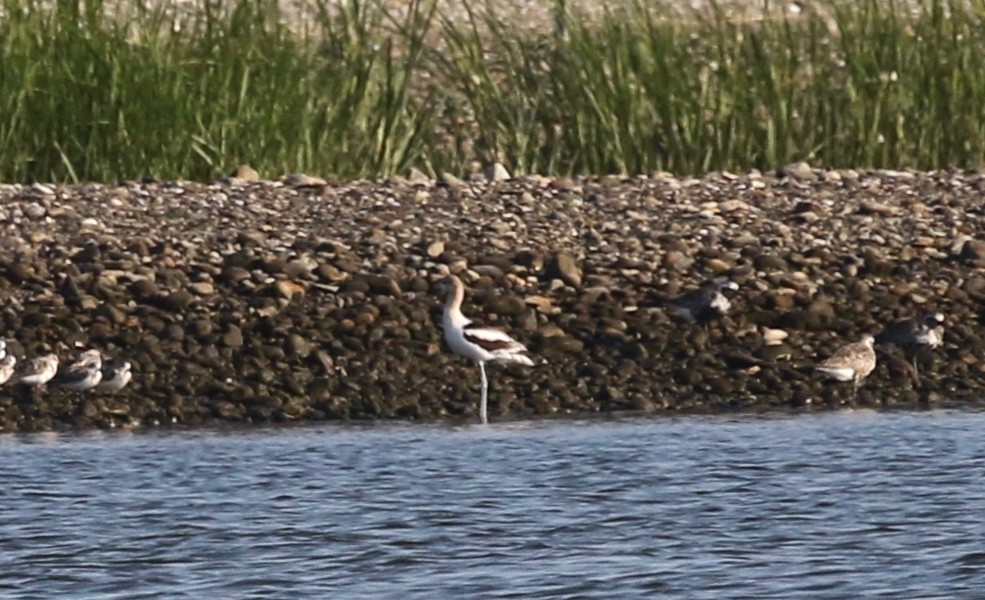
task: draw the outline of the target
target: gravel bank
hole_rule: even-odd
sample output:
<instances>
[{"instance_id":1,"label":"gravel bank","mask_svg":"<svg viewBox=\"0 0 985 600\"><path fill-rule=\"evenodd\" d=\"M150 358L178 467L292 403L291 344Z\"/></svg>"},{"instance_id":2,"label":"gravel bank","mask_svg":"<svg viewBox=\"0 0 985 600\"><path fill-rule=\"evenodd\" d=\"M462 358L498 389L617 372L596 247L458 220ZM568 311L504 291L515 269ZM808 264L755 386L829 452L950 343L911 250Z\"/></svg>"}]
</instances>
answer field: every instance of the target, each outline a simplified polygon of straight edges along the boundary
<instances>
[{"instance_id":1,"label":"gravel bank","mask_svg":"<svg viewBox=\"0 0 985 600\"><path fill-rule=\"evenodd\" d=\"M65 362L91 347L133 362L134 382L118 394L33 391L8 383L0 392L0 423L5 431L74 427L341 419L474 419L478 393L478 369L444 349L440 327L441 300L436 283L448 271L460 274L469 287L465 311L478 322L507 329L548 363L535 368L491 367L490 415L493 420L580 412L765 410L770 408L857 405L919 407L945 402L979 402L985 390L982 302L985 298L985 177L979 174L813 171L801 164L778 174L577 178L527 177L490 182L424 178L319 185L317 181L192 183L128 182L118 185L0 186L2 334L19 361L55 351ZM851 385L826 382L809 367L843 343L880 330L885 323L933 308L947 315L944 347L921 356L919 384L902 352L880 348L879 365L852 400ZM728 277L739 284L730 317L706 327L676 320L661 307L662 300L712 277ZM779 344L764 338L764 326L789 333Z\"/></svg>"}]
</instances>

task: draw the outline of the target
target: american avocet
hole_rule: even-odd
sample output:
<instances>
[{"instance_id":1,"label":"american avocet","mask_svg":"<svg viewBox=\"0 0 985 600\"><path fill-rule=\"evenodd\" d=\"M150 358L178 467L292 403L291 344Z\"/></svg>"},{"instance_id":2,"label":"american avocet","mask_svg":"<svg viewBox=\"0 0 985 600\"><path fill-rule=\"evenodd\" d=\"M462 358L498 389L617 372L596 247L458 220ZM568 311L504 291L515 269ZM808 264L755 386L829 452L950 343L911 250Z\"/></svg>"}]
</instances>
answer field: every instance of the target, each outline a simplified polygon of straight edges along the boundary
<instances>
[{"instance_id":1,"label":"american avocet","mask_svg":"<svg viewBox=\"0 0 985 600\"><path fill-rule=\"evenodd\" d=\"M478 363L481 375L482 390L480 408L480 419L483 424L487 423L487 406L488 384L484 363L496 361L534 366L534 362L527 354L527 348L503 332L495 329L470 327L471 321L463 315L461 308L464 298L465 288L461 280L455 275L450 275L446 280L446 284L449 288L443 316L444 337L450 348L456 353Z\"/></svg>"},{"instance_id":2,"label":"american avocet","mask_svg":"<svg viewBox=\"0 0 985 600\"><path fill-rule=\"evenodd\" d=\"M8 382L12 376L15 370L16 358L13 354L6 354L0 361L0 386Z\"/></svg>"},{"instance_id":3,"label":"american avocet","mask_svg":"<svg viewBox=\"0 0 985 600\"><path fill-rule=\"evenodd\" d=\"M19 383L30 386L42 386L49 382L57 373L59 361L55 354L49 354L31 360L26 363L24 370L19 379Z\"/></svg>"},{"instance_id":4,"label":"american avocet","mask_svg":"<svg viewBox=\"0 0 985 600\"><path fill-rule=\"evenodd\" d=\"M124 388L130 381L132 376L130 362L126 361L118 365L105 364L102 368L102 379L97 386L97 390L113 393L117 392Z\"/></svg>"},{"instance_id":5,"label":"american avocet","mask_svg":"<svg viewBox=\"0 0 985 600\"><path fill-rule=\"evenodd\" d=\"M838 381L853 381L853 398L856 393L859 382L871 373L876 364L876 355L873 348L874 342L874 336L866 335L858 342L846 344L840 348L831 356L816 366L817 370Z\"/></svg>"},{"instance_id":6,"label":"american avocet","mask_svg":"<svg viewBox=\"0 0 985 600\"><path fill-rule=\"evenodd\" d=\"M52 385L65 389L76 391L83 391L95 387L102 380L102 358L99 350L90 350L83 353L77 361L64 370L52 381Z\"/></svg>"},{"instance_id":7,"label":"american avocet","mask_svg":"<svg viewBox=\"0 0 985 600\"><path fill-rule=\"evenodd\" d=\"M922 348L936 348L943 344L943 331L944 314L937 312L930 312L911 318L893 323L875 337L876 344L885 345L895 345L911 356L912 362L917 383L919 383L919 377L917 355Z\"/></svg>"},{"instance_id":8,"label":"american avocet","mask_svg":"<svg viewBox=\"0 0 985 600\"><path fill-rule=\"evenodd\" d=\"M713 281L705 284L695 290L687 292L668 300L664 304L679 315L687 319L705 321L724 316L731 309L731 300L722 292L726 290L735 291L740 287L733 281Z\"/></svg>"}]
</instances>

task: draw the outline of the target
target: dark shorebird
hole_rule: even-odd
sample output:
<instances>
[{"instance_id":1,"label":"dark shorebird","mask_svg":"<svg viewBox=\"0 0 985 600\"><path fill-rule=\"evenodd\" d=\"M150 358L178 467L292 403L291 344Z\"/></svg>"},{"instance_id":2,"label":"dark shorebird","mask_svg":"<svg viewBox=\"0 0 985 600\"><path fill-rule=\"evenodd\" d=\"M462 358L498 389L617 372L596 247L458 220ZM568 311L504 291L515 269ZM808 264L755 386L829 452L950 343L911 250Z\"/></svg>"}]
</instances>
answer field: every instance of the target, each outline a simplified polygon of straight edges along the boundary
<instances>
[{"instance_id":1,"label":"dark shorebird","mask_svg":"<svg viewBox=\"0 0 985 600\"><path fill-rule=\"evenodd\" d=\"M663 302L664 306L670 309L680 316L686 319L705 322L722 317L731 309L731 302L724 292L738 290L738 285L731 281L712 281L705 284L695 290L685 293Z\"/></svg>"},{"instance_id":2,"label":"dark shorebird","mask_svg":"<svg viewBox=\"0 0 985 600\"><path fill-rule=\"evenodd\" d=\"M944 314L937 312L928 312L909 319L898 321L890 325L875 337L876 344L897 346L907 354L910 355L917 383L919 383L918 354L924 348L933 349L942 345L944 329Z\"/></svg>"},{"instance_id":3,"label":"dark shorebird","mask_svg":"<svg viewBox=\"0 0 985 600\"><path fill-rule=\"evenodd\" d=\"M38 387L45 385L57 374L59 361L55 354L49 354L33 359L26 363L25 367L18 381L22 384L29 386Z\"/></svg>"},{"instance_id":4,"label":"dark shorebird","mask_svg":"<svg viewBox=\"0 0 985 600\"><path fill-rule=\"evenodd\" d=\"M51 381L53 386L74 391L83 391L91 389L98 385L102 378L102 358L99 350L90 350L83 353L77 361L61 372Z\"/></svg>"},{"instance_id":5,"label":"dark shorebird","mask_svg":"<svg viewBox=\"0 0 985 600\"><path fill-rule=\"evenodd\" d=\"M471 327L471 322L461 311L465 289L461 280L456 275L451 275L445 280L448 287L448 294L443 316L444 337L450 348L456 353L478 363L481 375L482 389L480 408L480 419L483 424L487 423L487 406L488 384L485 368L485 362L505 362L533 366L535 362L528 356L526 347L503 332L495 329Z\"/></svg>"},{"instance_id":6,"label":"dark shorebird","mask_svg":"<svg viewBox=\"0 0 985 600\"><path fill-rule=\"evenodd\" d=\"M853 399L857 391L860 381L870 374L876 365L876 355L874 351L874 336L866 335L858 342L847 344L838 349L833 355L818 364L815 369L838 381L853 381Z\"/></svg>"},{"instance_id":7,"label":"dark shorebird","mask_svg":"<svg viewBox=\"0 0 985 600\"><path fill-rule=\"evenodd\" d=\"M102 379L95 388L99 391L113 393L120 391L130 382L132 375L130 362L126 361L118 365L106 364L102 365Z\"/></svg>"}]
</instances>

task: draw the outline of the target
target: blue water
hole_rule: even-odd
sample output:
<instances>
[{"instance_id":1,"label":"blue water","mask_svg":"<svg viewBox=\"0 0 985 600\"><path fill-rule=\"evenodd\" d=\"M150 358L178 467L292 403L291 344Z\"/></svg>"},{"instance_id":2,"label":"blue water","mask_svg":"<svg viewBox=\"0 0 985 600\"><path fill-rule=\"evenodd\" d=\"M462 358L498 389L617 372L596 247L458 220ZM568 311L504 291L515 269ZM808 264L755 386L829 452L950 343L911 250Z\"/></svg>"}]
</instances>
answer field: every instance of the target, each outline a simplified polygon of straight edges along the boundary
<instances>
[{"instance_id":1,"label":"blue water","mask_svg":"<svg viewBox=\"0 0 985 600\"><path fill-rule=\"evenodd\" d=\"M606 598L655 597L705 598L985 598L985 414L966 412L881 413L860 411L819 415L534 422L457 427L412 425L340 426L232 431L0 435L0 597L5 598Z\"/></svg>"}]
</instances>

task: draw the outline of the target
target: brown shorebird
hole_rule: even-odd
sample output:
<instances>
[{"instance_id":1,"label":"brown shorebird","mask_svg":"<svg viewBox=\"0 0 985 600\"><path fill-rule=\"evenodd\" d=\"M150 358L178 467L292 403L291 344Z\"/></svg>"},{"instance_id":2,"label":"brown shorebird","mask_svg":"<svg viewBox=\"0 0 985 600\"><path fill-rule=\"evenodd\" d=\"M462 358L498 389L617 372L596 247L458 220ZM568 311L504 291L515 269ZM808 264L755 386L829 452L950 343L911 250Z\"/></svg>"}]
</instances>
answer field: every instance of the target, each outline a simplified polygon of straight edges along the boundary
<instances>
[{"instance_id":1,"label":"brown shorebird","mask_svg":"<svg viewBox=\"0 0 985 600\"><path fill-rule=\"evenodd\" d=\"M528 355L525 346L500 330L472 327L471 320L465 317L461 310L465 289L461 280L457 276L451 275L444 282L448 288L448 294L443 317L444 338L454 352L478 363L480 369L482 386L480 409L480 419L483 424L487 423L487 406L488 384L485 369L485 362L506 362L533 366L534 362Z\"/></svg>"},{"instance_id":2,"label":"brown shorebird","mask_svg":"<svg viewBox=\"0 0 985 600\"><path fill-rule=\"evenodd\" d=\"M870 374L876 365L876 355L873 348L875 339L872 335L865 335L859 342L851 343L841 347L831 356L818 364L815 369L838 381L853 381L853 398L854 398L860 381Z\"/></svg>"},{"instance_id":3,"label":"brown shorebird","mask_svg":"<svg viewBox=\"0 0 985 600\"><path fill-rule=\"evenodd\" d=\"M50 354L33 359L26 364L24 370L19 379L19 383L30 386L38 387L43 386L49 382L57 373L59 363L58 358L55 354Z\"/></svg>"}]
</instances>

